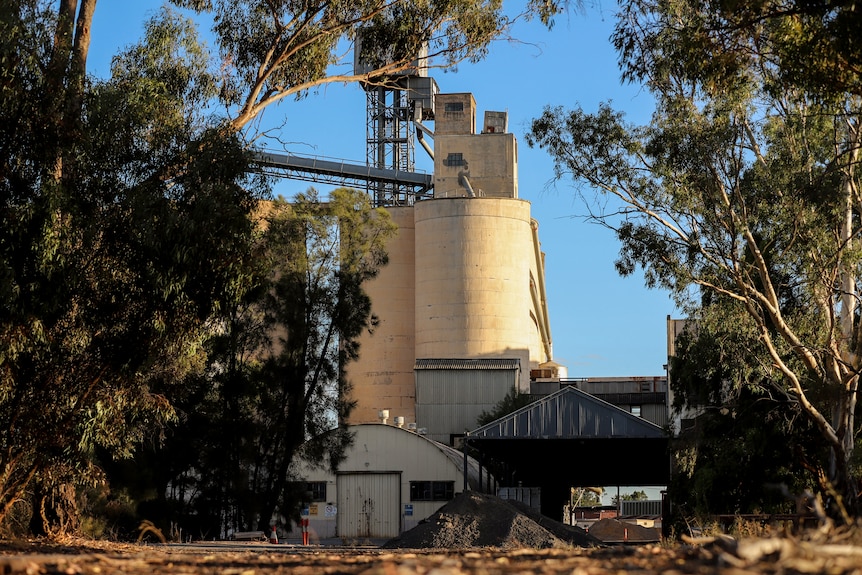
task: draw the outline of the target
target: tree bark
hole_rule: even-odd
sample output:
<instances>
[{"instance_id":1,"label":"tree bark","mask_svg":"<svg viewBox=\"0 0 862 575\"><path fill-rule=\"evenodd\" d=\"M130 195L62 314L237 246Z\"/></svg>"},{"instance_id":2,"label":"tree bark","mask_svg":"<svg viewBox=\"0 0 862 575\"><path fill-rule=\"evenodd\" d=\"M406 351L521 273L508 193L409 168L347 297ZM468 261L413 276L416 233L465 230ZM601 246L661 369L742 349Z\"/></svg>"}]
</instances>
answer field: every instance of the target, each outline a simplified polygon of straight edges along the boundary
<instances>
[{"instance_id":1,"label":"tree bark","mask_svg":"<svg viewBox=\"0 0 862 575\"><path fill-rule=\"evenodd\" d=\"M51 59L48 65L46 77L46 86L48 93L48 97L57 101L61 98L64 90L66 72L73 45L73 30L75 15L77 8L77 0L61 0L57 14L57 22L54 35L53 48Z\"/></svg>"},{"instance_id":2,"label":"tree bark","mask_svg":"<svg viewBox=\"0 0 862 575\"><path fill-rule=\"evenodd\" d=\"M55 29L53 50L46 77L46 98L50 105L50 124L55 131L57 144L52 171L52 176L55 182L70 178L73 166L68 163L74 155L69 150L81 137L81 128L84 92L86 80L86 68L91 35L91 26L97 0L65 0L61 0L57 14L57 24Z\"/></svg>"},{"instance_id":3,"label":"tree bark","mask_svg":"<svg viewBox=\"0 0 862 575\"><path fill-rule=\"evenodd\" d=\"M69 82L65 113L68 120L77 129L80 125L86 76L86 68L91 36L91 26L97 0L82 0L76 24L74 40L71 57L69 73Z\"/></svg>"}]
</instances>

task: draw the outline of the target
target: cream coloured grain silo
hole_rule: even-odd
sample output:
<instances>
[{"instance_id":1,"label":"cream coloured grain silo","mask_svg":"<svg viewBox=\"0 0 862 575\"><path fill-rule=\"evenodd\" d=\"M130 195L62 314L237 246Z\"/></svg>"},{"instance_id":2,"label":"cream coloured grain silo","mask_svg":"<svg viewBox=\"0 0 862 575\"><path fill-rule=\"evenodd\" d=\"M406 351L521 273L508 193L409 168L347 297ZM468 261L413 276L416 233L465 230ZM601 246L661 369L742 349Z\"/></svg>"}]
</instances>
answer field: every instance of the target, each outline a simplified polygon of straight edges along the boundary
<instances>
[{"instance_id":1,"label":"cream coloured grain silo","mask_svg":"<svg viewBox=\"0 0 862 575\"><path fill-rule=\"evenodd\" d=\"M512 198L475 197L424 200L415 204L415 358L515 358L521 361L521 390L528 390L530 359L540 357L541 350L531 350L535 345L535 326L531 319L530 264L534 254L529 202Z\"/></svg>"},{"instance_id":2,"label":"cream coloured grain silo","mask_svg":"<svg viewBox=\"0 0 862 575\"><path fill-rule=\"evenodd\" d=\"M414 246L414 211L412 207L390 207L386 209L399 229L387 245L389 262L375 279L366 283L364 287L372 302L372 311L380 321L373 334L365 334L361 339L360 358L347 366L348 378L354 385L351 395L357 406L348 418L350 422L375 422L379 410L388 409L392 417L404 417L407 422L415 422L414 359L414 287L415 283Z\"/></svg>"}]
</instances>

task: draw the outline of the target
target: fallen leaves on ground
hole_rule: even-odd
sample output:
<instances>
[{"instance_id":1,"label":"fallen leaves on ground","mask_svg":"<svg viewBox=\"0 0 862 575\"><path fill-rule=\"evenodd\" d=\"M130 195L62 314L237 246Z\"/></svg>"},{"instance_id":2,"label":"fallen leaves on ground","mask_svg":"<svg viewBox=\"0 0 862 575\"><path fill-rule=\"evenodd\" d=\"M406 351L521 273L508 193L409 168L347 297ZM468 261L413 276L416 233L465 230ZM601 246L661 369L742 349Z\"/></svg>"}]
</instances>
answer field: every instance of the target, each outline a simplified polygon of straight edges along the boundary
<instances>
[{"instance_id":1,"label":"fallen leaves on ground","mask_svg":"<svg viewBox=\"0 0 862 575\"><path fill-rule=\"evenodd\" d=\"M513 575L518 574L561 575L664 575L721 574L725 575L768 574L799 574L862 575L862 547L852 544L814 543L785 538L741 540L720 537L670 544L590 548L516 549L483 548L452 550L439 549L421 550L273 545L265 543L215 543L160 545L141 545L83 542L60 545L37 542L0 543L0 574L54 574L77 575L102 574L147 575L159 574L180 575L414 575Z\"/></svg>"}]
</instances>

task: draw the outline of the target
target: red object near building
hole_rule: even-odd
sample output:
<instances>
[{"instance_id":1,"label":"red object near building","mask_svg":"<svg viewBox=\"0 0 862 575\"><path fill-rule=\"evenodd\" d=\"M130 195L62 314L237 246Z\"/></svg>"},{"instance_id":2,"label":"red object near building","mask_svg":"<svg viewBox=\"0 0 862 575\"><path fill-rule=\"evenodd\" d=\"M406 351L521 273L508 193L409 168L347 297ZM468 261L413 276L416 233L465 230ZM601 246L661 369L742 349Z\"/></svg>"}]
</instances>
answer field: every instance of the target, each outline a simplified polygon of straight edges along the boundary
<instances>
[{"instance_id":1,"label":"red object near building","mask_svg":"<svg viewBox=\"0 0 862 575\"><path fill-rule=\"evenodd\" d=\"M305 517L301 518L302 542L303 545L309 545L309 533L308 529L309 525L309 519Z\"/></svg>"}]
</instances>

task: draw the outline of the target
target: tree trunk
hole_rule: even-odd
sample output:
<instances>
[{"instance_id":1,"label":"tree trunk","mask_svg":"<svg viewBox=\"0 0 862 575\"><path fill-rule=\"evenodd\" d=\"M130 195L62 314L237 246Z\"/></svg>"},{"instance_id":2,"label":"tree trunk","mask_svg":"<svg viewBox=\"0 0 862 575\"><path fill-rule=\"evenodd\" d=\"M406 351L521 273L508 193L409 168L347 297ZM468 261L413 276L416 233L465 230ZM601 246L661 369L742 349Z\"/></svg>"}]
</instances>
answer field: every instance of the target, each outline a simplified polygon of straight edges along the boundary
<instances>
[{"instance_id":1,"label":"tree trunk","mask_svg":"<svg viewBox=\"0 0 862 575\"><path fill-rule=\"evenodd\" d=\"M91 26L97 0L82 0L77 20L69 70L68 92L66 102L65 115L70 128L74 130L74 135L79 135L86 76L86 67L91 36Z\"/></svg>"},{"instance_id":2,"label":"tree trunk","mask_svg":"<svg viewBox=\"0 0 862 575\"><path fill-rule=\"evenodd\" d=\"M48 96L56 101L62 101L62 96L64 92L66 73L73 46L75 13L77 9L77 0L61 0L58 9L51 59L48 65L46 73L46 85Z\"/></svg>"},{"instance_id":3,"label":"tree trunk","mask_svg":"<svg viewBox=\"0 0 862 575\"><path fill-rule=\"evenodd\" d=\"M843 499L838 506L844 522L849 521L848 513L855 516L858 512L858 498L856 482L851 467L856 436L855 421L859 375L846 374L842 368L843 379L835 384L843 390L834 408L833 425L837 432L840 442L833 452L833 468L830 475L836 492L835 496ZM858 303L857 275L845 264L841 279L841 291L839 315L841 361L852 369L859 365L859 350L862 325L857 318ZM859 147L860 131L857 122L849 121L848 126L848 152L847 164L843 172L844 219L841 230L842 254L852 253L855 234L859 232L854 227L854 209L858 195L855 184L855 166L859 159Z\"/></svg>"},{"instance_id":4,"label":"tree trunk","mask_svg":"<svg viewBox=\"0 0 862 575\"><path fill-rule=\"evenodd\" d=\"M29 527L32 535L50 537L54 538L76 532L79 526L79 513L75 486L68 483L62 483L58 485L47 485L38 480L33 493L32 504L32 514Z\"/></svg>"},{"instance_id":5,"label":"tree trunk","mask_svg":"<svg viewBox=\"0 0 862 575\"><path fill-rule=\"evenodd\" d=\"M52 57L49 63L46 78L46 89L48 101L50 105L50 125L54 129L57 143L51 176L57 182L71 177L72 167L68 162L76 155L68 149L77 143L81 136L81 128L83 101L86 77L86 67L89 49L91 25L96 6L97 0L81 0L80 6L77 0L61 0L58 8Z\"/></svg>"},{"instance_id":6,"label":"tree trunk","mask_svg":"<svg viewBox=\"0 0 862 575\"><path fill-rule=\"evenodd\" d=\"M275 520L277 511L285 512L281 508L284 504L284 493L287 487L290 464L293 460L298 449L304 439L304 427L305 408L300 405L302 401L302 393L292 393L290 397L289 405L287 409L287 423L283 431L284 435L279 452L272 454L270 466L271 477L268 488L262 499L261 514L259 520L259 529L267 531L271 528Z\"/></svg>"}]
</instances>

